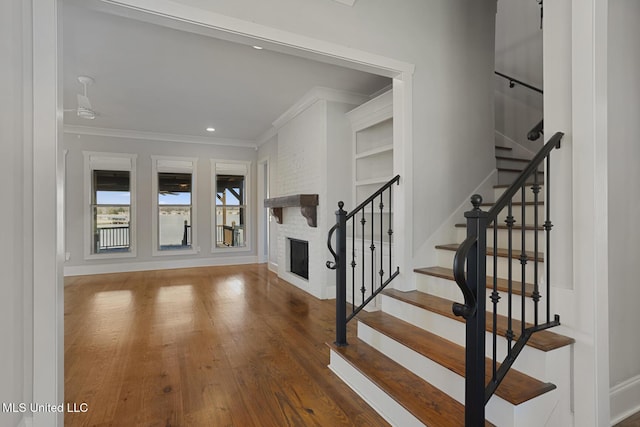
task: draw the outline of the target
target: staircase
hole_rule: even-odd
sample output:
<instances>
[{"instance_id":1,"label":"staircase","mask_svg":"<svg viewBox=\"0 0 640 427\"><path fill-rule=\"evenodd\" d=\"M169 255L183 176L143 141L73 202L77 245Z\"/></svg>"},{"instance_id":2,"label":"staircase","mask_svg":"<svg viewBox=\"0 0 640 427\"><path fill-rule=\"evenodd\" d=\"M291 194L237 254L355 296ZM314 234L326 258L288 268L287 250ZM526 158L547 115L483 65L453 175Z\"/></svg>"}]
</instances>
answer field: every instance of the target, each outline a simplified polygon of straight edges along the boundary
<instances>
[{"instance_id":1,"label":"staircase","mask_svg":"<svg viewBox=\"0 0 640 427\"><path fill-rule=\"evenodd\" d=\"M417 290L406 292L386 288L380 292L379 311L360 311L357 315L357 336L349 337L347 346L330 345L330 368L394 426L465 426L465 319L454 315L452 308L454 302L463 302L452 268L456 251L467 235L466 224L462 222L456 226L457 242L444 242L435 248L438 254L438 265L414 269ZM495 246L493 224L487 233L487 305L485 342L488 357L484 359L487 384L494 369L490 351L495 347L498 360L504 360L512 343L523 330L517 316L524 304L526 323L537 322L537 310L533 309L534 282L544 275L544 256L532 246L536 240L544 247L545 228L531 224L536 209L540 218L545 218L544 201L536 205L523 190L524 197L514 199L511 204L515 221L510 234L505 222L506 214L498 215ZM525 346L485 407L485 425L512 427L566 426L571 424L571 339L546 329L532 334ZM497 200L529 161L511 158L505 149L496 148L496 159L498 164L499 184L494 187L493 200ZM491 314L494 268L497 273L495 287L503 302L508 299L509 277L512 273L512 304L496 304L497 312ZM521 269L521 238L525 238L526 257L535 268ZM482 210L488 210L493 203L481 203ZM519 216L523 211L525 216L524 231ZM514 277L520 277L524 269L524 285ZM494 323L496 332L495 346L492 332ZM546 296L542 291L541 303L545 303ZM515 319L508 320L509 311Z\"/></svg>"}]
</instances>

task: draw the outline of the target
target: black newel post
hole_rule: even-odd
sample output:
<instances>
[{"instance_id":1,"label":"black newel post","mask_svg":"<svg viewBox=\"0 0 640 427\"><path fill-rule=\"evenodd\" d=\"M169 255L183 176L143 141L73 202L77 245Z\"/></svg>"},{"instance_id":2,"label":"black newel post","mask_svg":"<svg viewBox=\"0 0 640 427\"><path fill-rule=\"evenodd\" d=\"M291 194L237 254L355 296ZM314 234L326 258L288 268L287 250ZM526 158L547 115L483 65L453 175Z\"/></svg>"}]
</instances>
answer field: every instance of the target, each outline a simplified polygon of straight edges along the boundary
<instances>
[{"instance_id":1,"label":"black newel post","mask_svg":"<svg viewBox=\"0 0 640 427\"><path fill-rule=\"evenodd\" d=\"M344 203L341 200L338 204L339 209L335 212L336 218L336 222L338 226L336 230L336 250L337 254L336 283L336 340L335 344L339 346L347 346L347 329L346 312L347 308L346 293L346 275L347 271L346 254L346 239L347 235L346 224L346 218L347 212L343 210Z\"/></svg>"},{"instance_id":2,"label":"black newel post","mask_svg":"<svg viewBox=\"0 0 640 427\"><path fill-rule=\"evenodd\" d=\"M470 198L474 209L465 213L467 220L467 236L477 237L476 244L470 249L467 259L467 283L475 298L477 306L472 315L466 319L466 372L465 395L465 427L479 427L484 425L485 415L485 337L486 315L486 235L488 214L480 209L482 197L476 194Z\"/></svg>"}]
</instances>

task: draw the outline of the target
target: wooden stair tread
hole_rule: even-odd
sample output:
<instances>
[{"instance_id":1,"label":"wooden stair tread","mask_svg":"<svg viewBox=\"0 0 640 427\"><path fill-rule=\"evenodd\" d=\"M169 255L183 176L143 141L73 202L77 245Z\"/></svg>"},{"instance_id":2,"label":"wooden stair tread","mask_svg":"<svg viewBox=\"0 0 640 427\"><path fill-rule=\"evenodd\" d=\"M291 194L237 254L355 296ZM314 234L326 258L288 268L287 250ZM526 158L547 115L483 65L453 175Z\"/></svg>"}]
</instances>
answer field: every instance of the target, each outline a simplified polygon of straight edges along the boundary
<instances>
[{"instance_id":1,"label":"wooden stair tread","mask_svg":"<svg viewBox=\"0 0 640 427\"><path fill-rule=\"evenodd\" d=\"M525 230L530 231L532 231L536 229L533 224L525 224ZM500 230L508 230L509 226L502 224L501 224L496 227ZM467 225L464 223L458 223L454 225L457 228L466 228ZM518 224L514 224L512 228L515 230L520 230L522 229L522 225ZM544 231L544 227L539 225L537 229L539 231ZM487 228L491 229L495 228L493 223Z\"/></svg>"},{"instance_id":2,"label":"wooden stair tread","mask_svg":"<svg viewBox=\"0 0 640 427\"><path fill-rule=\"evenodd\" d=\"M360 312L357 317L360 321L379 332L437 363L462 377L465 376L465 348L430 332L394 317L381 311L376 312ZM543 394L556 388L554 384L542 382L511 368L496 391L496 395L514 405L518 405ZM491 380L492 364L490 358L485 358L486 384Z\"/></svg>"},{"instance_id":3,"label":"wooden stair tread","mask_svg":"<svg viewBox=\"0 0 640 427\"><path fill-rule=\"evenodd\" d=\"M456 252L459 246L458 242L453 244L437 245L435 249L439 249L452 251ZM497 248L496 253L498 257L508 258L508 249L504 248ZM519 259L520 253L521 255L521 250L513 248L511 256L514 259ZM524 251L529 261L534 261L535 256L533 251ZM494 256L494 248L487 247L487 255ZM539 262L543 262L543 255L538 253L537 259Z\"/></svg>"},{"instance_id":4,"label":"wooden stair tread","mask_svg":"<svg viewBox=\"0 0 640 427\"><path fill-rule=\"evenodd\" d=\"M498 171L509 172L522 172L523 170L524 169L510 168L497 168ZM543 173L545 172L541 171L536 172L539 174L545 174Z\"/></svg>"},{"instance_id":5,"label":"wooden stair tread","mask_svg":"<svg viewBox=\"0 0 640 427\"><path fill-rule=\"evenodd\" d=\"M432 267L416 268L413 272L430 276L437 277L453 281L455 281L454 277L453 270L448 268L437 266ZM504 292L508 292L508 279L497 278L497 285L498 291ZM521 296L522 282L512 280L512 292ZM533 293L534 285L529 283L525 283L525 294L527 297L531 297ZM493 281L495 279L491 276L486 276L486 288L493 289Z\"/></svg>"},{"instance_id":6,"label":"wooden stair tread","mask_svg":"<svg viewBox=\"0 0 640 427\"><path fill-rule=\"evenodd\" d=\"M493 185L493 188L496 189L508 188L512 185L510 184L496 184L498 185ZM531 186L535 184L534 183L528 182L524 184L527 186ZM545 183L541 182L537 184L544 187L544 184Z\"/></svg>"},{"instance_id":7,"label":"wooden stair tread","mask_svg":"<svg viewBox=\"0 0 640 427\"><path fill-rule=\"evenodd\" d=\"M516 157L503 156L497 155L494 157L498 160L503 160L519 162L527 163L531 162L531 159L528 159Z\"/></svg>"},{"instance_id":8,"label":"wooden stair tread","mask_svg":"<svg viewBox=\"0 0 640 427\"><path fill-rule=\"evenodd\" d=\"M456 427L464 425L464 406L460 403L359 339L353 338L348 346L339 347L334 344L326 344L334 351L342 357L356 369L383 390L425 425L448 427ZM493 425L485 421L485 427Z\"/></svg>"},{"instance_id":9,"label":"wooden stair tread","mask_svg":"<svg viewBox=\"0 0 640 427\"><path fill-rule=\"evenodd\" d=\"M453 301L418 291L411 291L403 292L393 289L385 289L382 294L390 297L452 319L464 323L464 319L453 314L452 307ZM574 339L546 330L533 333L531 337L528 341L527 345L542 351L548 351L563 347L574 343ZM497 315L498 322L497 329L497 333L504 337L507 329L507 319L505 316ZM516 340L519 336L522 323L518 320L512 319L512 326ZM493 327L493 312L487 312L486 327L486 331L492 331ZM526 326L531 326L528 322Z\"/></svg>"}]
</instances>

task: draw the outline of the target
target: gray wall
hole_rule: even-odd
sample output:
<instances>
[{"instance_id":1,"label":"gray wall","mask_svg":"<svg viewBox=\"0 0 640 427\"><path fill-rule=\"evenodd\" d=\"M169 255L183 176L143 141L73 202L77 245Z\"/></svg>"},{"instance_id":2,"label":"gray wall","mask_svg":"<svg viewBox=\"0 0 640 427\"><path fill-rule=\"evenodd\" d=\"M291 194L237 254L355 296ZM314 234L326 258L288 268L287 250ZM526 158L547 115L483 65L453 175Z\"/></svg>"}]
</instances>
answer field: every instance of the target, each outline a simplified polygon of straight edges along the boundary
<instances>
[{"instance_id":1,"label":"gray wall","mask_svg":"<svg viewBox=\"0 0 640 427\"><path fill-rule=\"evenodd\" d=\"M496 70L539 88L543 89L543 32L540 28L540 8L536 1L518 1L504 0L498 2L498 12L496 16L496 27L495 66ZM518 85L511 89L507 80L496 76L495 81L495 128L497 132L535 152L541 144L533 144L526 139L527 132L542 119L543 103L542 95Z\"/></svg>"},{"instance_id":2,"label":"gray wall","mask_svg":"<svg viewBox=\"0 0 640 427\"><path fill-rule=\"evenodd\" d=\"M638 214L640 210L640 29L637 22L640 17L640 3L636 0L609 0L608 94L608 139L609 273L610 339L610 380L612 387L640 375L640 335L637 330L640 323L640 311L637 306L640 299L637 265L640 258L640 229L638 225Z\"/></svg>"},{"instance_id":3,"label":"gray wall","mask_svg":"<svg viewBox=\"0 0 640 427\"><path fill-rule=\"evenodd\" d=\"M25 112L29 106L26 102L28 91L24 76L29 74L29 64L23 61L23 54L29 54L23 32L31 30L22 26L22 2L18 0L0 2L0 55L3 59L0 64L0 157L0 181L2 185L2 207L0 211L2 242L0 246L0 264L2 297L0 301L0 377L0 403L20 403L28 400L31 393L30 376L31 367L30 342L32 336L29 330L33 311L29 302L33 286L29 270L32 258L30 251L29 214L25 210L32 195L25 177L29 176L29 158L30 143ZM0 412L0 426L14 426L19 424L22 414Z\"/></svg>"},{"instance_id":4,"label":"gray wall","mask_svg":"<svg viewBox=\"0 0 640 427\"><path fill-rule=\"evenodd\" d=\"M202 264L209 260L213 263L222 263L221 258L228 258L223 262L234 263L241 257L255 257L257 244L257 220L254 208L257 198L256 164L257 154L253 148L238 148L201 144L177 143L139 140L98 136L65 134L63 148L68 149L66 177L66 252L70 253L70 258L65 264L65 269L74 272L73 267L85 267L94 266L97 271L104 271L105 265L121 266L120 271L128 269L127 264L141 263L142 268L158 266L149 263L162 263L162 268L170 268L178 266L187 266L179 263L191 262ZM89 151L137 154L137 256L133 258L103 259L84 260L84 184L83 174L84 166L83 151ZM192 255L152 256L152 228L151 224L152 206L151 184L152 180L152 155L198 158L197 169L197 244L200 248L200 253ZM212 219L211 215L212 191L210 159L251 161L251 184L250 234L252 247L250 251L231 251L211 254L211 241ZM87 269L75 269L76 272L85 273Z\"/></svg>"}]
</instances>

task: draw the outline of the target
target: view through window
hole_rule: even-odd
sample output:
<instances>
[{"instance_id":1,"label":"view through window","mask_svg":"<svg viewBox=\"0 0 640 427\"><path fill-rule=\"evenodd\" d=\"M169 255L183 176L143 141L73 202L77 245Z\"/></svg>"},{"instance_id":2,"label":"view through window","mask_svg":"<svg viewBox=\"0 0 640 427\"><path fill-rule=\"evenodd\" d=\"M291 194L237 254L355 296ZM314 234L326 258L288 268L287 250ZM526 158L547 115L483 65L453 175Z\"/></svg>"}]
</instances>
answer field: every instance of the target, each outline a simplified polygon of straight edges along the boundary
<instances>
[{"instance_id":1,"label":"view through window","mask_svg":"<svg viewBox=\"0 0 640 427\"><path fill-rule=\"evenodd\" d=\"M158 172L158 245L160 250L165 250L191 248L192 243L191 236L192 214L192 173Z\"/></svg>"},{"instance_id":2,"label":"view through window","mask_svg":"<svg viewBox=\"0 0 640 427\"><path fill-rule=\"evenodd\" d=\"M130 252L131 230L130 231L131 212L130 171L93 170L92 177L92 228L93 232L92 243L92 253L96 253Z\"/></svg>"},{"instance_id":3,"label":"view through window","mask_svg":"<svg viewBox=\"0 0 640 427\"><path fill-rule=\"evenodd\" d=\"M217 174L216 179L215 209L216 241L216 247L245 247L245 226L246 222L245 215L246 208L245 203L245 175Z\"/></svg>"}]
</instances>

